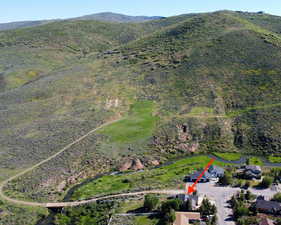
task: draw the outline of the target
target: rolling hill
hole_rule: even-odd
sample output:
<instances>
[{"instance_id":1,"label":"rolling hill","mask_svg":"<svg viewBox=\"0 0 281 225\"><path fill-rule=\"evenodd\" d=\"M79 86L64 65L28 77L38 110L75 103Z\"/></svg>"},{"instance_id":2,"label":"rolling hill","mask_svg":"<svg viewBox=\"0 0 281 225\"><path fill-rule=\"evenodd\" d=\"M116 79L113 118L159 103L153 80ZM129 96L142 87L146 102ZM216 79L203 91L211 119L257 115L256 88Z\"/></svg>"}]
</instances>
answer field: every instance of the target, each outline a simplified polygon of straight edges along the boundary
<instances>
[{"instance_id":1,"label":"rolling hill","mask_svg":"<svg viewBox=\"0 0 281 225\"><path fill-rule=\"evenodd\" d=\"M280 134L281 118L281 64L281 36L279 30L281 26L281 18L266 14L221 11L213 13L191 14L134 24L121 23L117 24L94 21L60 21L31 28L0 32L0 64L1 68L0 91L0 173L4 178L8 174L29 166L49 156L101 124L118 118L123 119L103 129L71 147L68 151L53 160L9 184L5 191L22 199L51 200L62 199L65 191L79 180L118 168L122 164L139 161L145 166L150 166L156 162L165 162L174 157L181 157L195 153L220 152L243 152L264 155L281 153L281 138Z\"/></svg>"}]
</instances>

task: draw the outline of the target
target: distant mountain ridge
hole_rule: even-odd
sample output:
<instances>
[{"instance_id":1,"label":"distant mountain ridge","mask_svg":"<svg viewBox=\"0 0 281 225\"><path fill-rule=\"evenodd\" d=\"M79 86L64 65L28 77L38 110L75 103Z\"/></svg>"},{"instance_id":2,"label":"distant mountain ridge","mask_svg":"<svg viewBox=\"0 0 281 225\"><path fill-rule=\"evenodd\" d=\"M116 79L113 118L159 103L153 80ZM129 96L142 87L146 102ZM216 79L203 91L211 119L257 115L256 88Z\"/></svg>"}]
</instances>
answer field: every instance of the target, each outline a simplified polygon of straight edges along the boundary
<instances>
[{"instance_id":1,"label":"distant mountain ridge","mask_svg":"<svg viewBox=\"0 0 281 225\"><path fill-rule=\"evenodd\" d=\"M150 17L146 16L131 16L120 14L109 12L103 12L105 13L100 13L88 15L80 17L75 18L72 20L95 20L109 22L113 22L128 23L132 22L132 23L148 21L152 20L156 20L165 18L166 17L154 16Z\"/></svg>"},{"instance_id":2,"label":"distant mountain ridge","mask_svg":"<svg viewBox=\"0 0 281 225\"><path fill-rule=\"evenodd\" d=\"M74 18L66 19L67 20L75 21L82 20L95 20L105 22L130 23L136 23L148 21L162 19L166 17L154 16L150 17L146 16L131 16L109 12L104 12L102 13L92 14ZM57 21L58 21L62 20L60 19L48 20L28 21L22 21L6 23L0 23L0 31L7 30L17 29L22 28L33 27L38 26Z\"/></svg>"}]
</instances>

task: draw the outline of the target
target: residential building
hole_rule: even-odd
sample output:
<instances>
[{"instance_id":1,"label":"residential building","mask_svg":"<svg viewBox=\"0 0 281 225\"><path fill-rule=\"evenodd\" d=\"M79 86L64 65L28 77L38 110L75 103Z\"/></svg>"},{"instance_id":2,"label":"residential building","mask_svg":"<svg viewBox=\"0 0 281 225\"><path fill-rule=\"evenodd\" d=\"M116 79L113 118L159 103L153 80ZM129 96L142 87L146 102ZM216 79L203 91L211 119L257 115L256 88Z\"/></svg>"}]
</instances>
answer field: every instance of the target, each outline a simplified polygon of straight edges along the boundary
<instances>
[{"instance_id":1,"label":"residential building","mask_svg":"<svg viewBox=\"0 0 281 225\"><path fill-rule=\"evenodd\" d=\"M240 168L240 169L236 171L238 176L245 179L260 179L262 174L262 171L260 166L252 165L246 165L248 166L244 166Z\"/></svg>"},{"instance_id":2,"label":"residential building","mask_svg":"<svg viewBox=\"0 0 281 225\"><path fill-rule=\"evenodd\" d=\"M222 168L217 166L211 165L208 170L209 171L206 171L199 181L199 182L203 183L208 182L212 180L216 180L224 175L224 169ZM201 170L197 171L192 174L185 177L184 181L189 182L195 182L200 175L203 171L204 170Z\"/></svg>"},{"instance_id":3,"label":"residential building","mask_svg":"<svg viewBox=\"0 0 281 225\"><path fill-rule=\"evenodd\" d=\"M253 206L254 207L255 207L257 211L261 213L276 214L281 214L281 204L279 202L275 201L258 200L257 199Z\"/></svg>"}]
</instances>

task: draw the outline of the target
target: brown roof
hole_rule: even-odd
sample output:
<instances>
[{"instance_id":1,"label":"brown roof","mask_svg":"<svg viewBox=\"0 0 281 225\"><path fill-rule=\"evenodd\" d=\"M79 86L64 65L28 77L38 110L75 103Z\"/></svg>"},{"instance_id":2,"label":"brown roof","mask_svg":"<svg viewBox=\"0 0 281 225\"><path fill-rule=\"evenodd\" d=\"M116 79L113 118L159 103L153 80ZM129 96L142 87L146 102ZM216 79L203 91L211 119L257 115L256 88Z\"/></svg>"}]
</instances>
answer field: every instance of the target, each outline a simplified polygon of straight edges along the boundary
<instances>
[{"instance_id":1,"label":"brown roof","mask_svg":"<svg viewBox=\"0 0 281 225\"><path fill-rule=\"evenodd\" d=\"M265 216L267 215L258 215L258 216L261 220L260 219L259 225L274 225L273 220L270 219Z\"/></svg>"},{"instance_id":2,"label":"brown roof","mask_svg":"<svg viewBox=\"0 0 281 225\"><path fill-rule=\"evenodd\" d=\"M174 223L172 224L175 225L187 225L189 224L189 220L200 220L200 213L194 212L176 212L176 219Z\"/></svg>"}]
</instances>

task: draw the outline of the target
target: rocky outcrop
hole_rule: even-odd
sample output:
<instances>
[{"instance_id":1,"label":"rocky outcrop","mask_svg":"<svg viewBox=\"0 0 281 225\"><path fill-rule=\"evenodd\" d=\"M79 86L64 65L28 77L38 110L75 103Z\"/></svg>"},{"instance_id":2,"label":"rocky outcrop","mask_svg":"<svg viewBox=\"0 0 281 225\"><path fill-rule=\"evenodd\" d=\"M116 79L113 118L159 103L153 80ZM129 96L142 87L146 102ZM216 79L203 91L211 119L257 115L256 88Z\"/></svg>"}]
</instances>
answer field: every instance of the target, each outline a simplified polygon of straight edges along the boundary
<instances>
[{"instance_id":1,"label":"rocky outcrop","mask_svg":"<svg viewBox=\"0 0 281 225\"><path fill-rule=\"evenodd\" d=\"M136 159L138 158L134 159L128 159L123 163L122 164L121 166L120 164L119 171L135 170L139 170L144 169L144 166L140 159Z\"/></svg>"},{"instance_id":2,"label":"rocky outcrop","mask_svg":"<svg viewBox=\"0 0 281 225\"><path fill-rule=\"evenodd\" d=\"M135 159L134 161L133 159L133 164L131 168L131 169L135 170L139 170L144 169L144 165L142 163L139 159Z\"/></svg>"},{"instance_id":3,"label":"rocky outcrop","mask_svg":"<svg viewBox=\"0 0 281 225\"><path fill-rule=\"evenodd\" d=\"M184 123L183 124L171 125L175 128L171 129L171 127L167 128L172 132L167 132L159 133L159 135L153 137L153 145L161 152L175 153L179 151L180 152L184 152L186 153L191 152L195 152L198 150L199 146L199 142L193 138L193 137L190 131L188 124Z\"/></svg>"},{"instance_id":4,"label":"rocky outcrop","mask_svg":"<svg viewBox=\"0 0 281 225\"><path fill-rule=\"evenodd\" d=\"M151 160L149 164L154 165L152 166L156 166L160 165L160 162L158 160L152 160L152 162Z\"/></svg>"}]
</instances>

